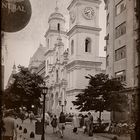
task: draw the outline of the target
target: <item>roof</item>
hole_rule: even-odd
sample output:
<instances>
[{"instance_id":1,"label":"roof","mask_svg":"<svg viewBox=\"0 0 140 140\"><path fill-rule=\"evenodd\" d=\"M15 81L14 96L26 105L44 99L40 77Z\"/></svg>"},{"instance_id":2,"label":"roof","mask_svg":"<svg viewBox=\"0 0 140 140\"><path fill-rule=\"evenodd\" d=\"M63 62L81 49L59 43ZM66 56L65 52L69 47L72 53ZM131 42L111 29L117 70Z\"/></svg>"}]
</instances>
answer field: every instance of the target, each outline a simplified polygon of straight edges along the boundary
<instances>
[{"instance_id":1,"label":"roof","mask_svg":"<svg viewBox=\"0 0 140 140\"><path fill-rule=\"evenodd\" d=\"M66 21L65 20L65 19L63 15L63 14L60 13L58 7L56 7L55 10L55 12L54 12L50 15L49 20L48 22L53 19L58 19Z\"/></svg>"},{"instance_id":2,"label":"roof","mask_svg":"<svg viewBox=\"0 0 140 140\"><path fill-rule=\"evenodd\" d=\"M29 66L29 70L32 66L37 67L43 62L45 58L44 54L45 54L47 48L45 46L44 48L42 44L40 44L38 48L34 54L30 59Z\"/></svg>"}]
</instances>

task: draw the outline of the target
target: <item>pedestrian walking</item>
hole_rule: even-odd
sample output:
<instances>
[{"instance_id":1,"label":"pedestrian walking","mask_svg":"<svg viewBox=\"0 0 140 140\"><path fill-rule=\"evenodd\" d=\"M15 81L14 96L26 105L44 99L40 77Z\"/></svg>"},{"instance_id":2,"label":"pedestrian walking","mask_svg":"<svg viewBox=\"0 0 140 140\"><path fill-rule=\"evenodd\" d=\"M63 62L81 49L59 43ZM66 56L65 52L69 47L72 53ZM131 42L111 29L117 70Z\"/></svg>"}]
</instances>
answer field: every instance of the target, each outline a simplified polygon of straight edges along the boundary
<instances>
[{"instance_id":1,"label":"pedestrian walking","mask_svg":"<svg viewBox=\"0 0 140 140\"><path fill-rule=\"evenodd\" d=\"M9 110L5 112L5 115L3 120L4 126L4 131L2 135L3 139L4 140L17 140L17 132L16 125L17 127L16 122L16 121L14 117L14 111L13 110Z\"/></svg>"},{"instance_id":2,"label":"pedestrian walking","mask_svg":"<svg viewBox=\"0 0 140 140\"><path fill-rule=\"evenodd\" d=\"M48 113L45 113L45 134L47 131L47 126L50 125L50 117Z\"/></svg>"},{"instance_id":3,"label":"pedestrian walking","mask_svg":"<svg viewBox=\"0 0 140 140\"><path fill-rule=\"evenodd\" d=\"M73 132L77 134L79 133L77 131L79 126L78 121L79 123L77 115L75 114L73 117L72 123L73 127Z\"/></svg>"},{"instance_id":4,"label":"pedestrian walking","mask_svg":"<svg viewBox=\"0 0 140 140\"><path fill-rule=\"evenodd\" d=\"M93 136L93 117L91 113L89 111L88 113L88 119L89 123L88 128L88 134L89 136Z\"/></svg>"},{"instance_id":5,"label":"pedestrian walking","mask_svg":"<svg viewBox=\"0 0 140 140\"><path fill-rule=\"evenodd\" d=\"M25 115L22 111L20 114L20 118L23 124L25 117Z\"/></svg>"},{"instance_id":6,"label":"pedestrian walking","mask_svg":"<svg viewBox=\"0 0 140 140\"><path fill-rule=\"evenodd\" d=\"M80 127L81 129L84 125L84 115L82 113L80 120Z\"/></svg>"},{"instance_id":7,"label":"pedestrian walking","mask_svg":"<svg viewBox=\"0 0 140 140\"><path fill-rule=\"evenodd\" d=\"M30 118L30 122L31 124L34 118L34 115L32 111L31 112L29 118Z\"/></svg>"},{"instance_id":8,"label":"pedestrian walking","mask_svg":"<svg viewBox=\"0 0 140 140\"><path fill-rule=\"evenodd\" d=\"M84 133L88 133L89 120L88 115L85 115L84 118L84 123L83 130L84 128Z\"/></svg>"},{"instance_id":9,"label":"pedestrian walking","mask_svg":"<svg viewBox=\"0 0 140 140\"><path fill-rule=\"evenodd\" d=\"M54 117L52 119L51 124L53 128L53 133L54 133L58 132L56 130L58 122L56 115L54 115Z\"/></svg>"},{"instance_id":10,"label":"pedestrian walking","mask_svg":"<svg viewBox=\"0 0 140 140\"><path fill-rule=\"evenodd\" d=\"M65 125L65 116L63 112L61 112L59 118L59 124L58 128L59 126L59 131L61 135L61 137L62 139L64 135Z\"/></svg>"}]
</instances>

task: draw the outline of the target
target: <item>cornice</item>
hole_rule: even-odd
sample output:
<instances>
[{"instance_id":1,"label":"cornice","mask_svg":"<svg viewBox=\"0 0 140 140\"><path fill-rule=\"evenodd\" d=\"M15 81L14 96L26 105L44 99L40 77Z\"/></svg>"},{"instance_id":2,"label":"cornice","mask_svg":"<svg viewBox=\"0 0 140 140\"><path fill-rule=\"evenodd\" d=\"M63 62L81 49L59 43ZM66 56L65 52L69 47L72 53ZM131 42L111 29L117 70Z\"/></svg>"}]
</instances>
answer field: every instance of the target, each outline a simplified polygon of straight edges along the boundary
<instances>
[{"instance_id":1,"label":"cornice","mask_svg":"<svg viewBox=\"0 0 140 140\"><path fill-rule=\"evenodd\" d=\"M77 31L81 30L82 33L82 30L81 29L92 31L98 32L101 31L101 28L93 27L86 26L80 25L76 25L74 26L67 32L67 36L69 36L75 31L79 32Z\"/></svg>"},{"instance_id":2,"label":"cornice","mask_svg":"<svg viewBox=\"0 0 140 140\"><path fill-rule=\"evenodd\" d=\"M69 10L70 10L72 6L77 2L75 1L80 1L78 0L72 0L72 1L68 7L66 8Z\"/></svg>"},{"instance_id":3,"label":"cornice","mask_svg":"<svg viewBox=\"0 0 140 140\"><path fill-rule=\"evenodd\" d=\"M83 1L95 3L100 4L102 2L99 0L73 0L67 8L68 10L72 9L70 8L74 6L73 5L77 2L83 2Z\"/></svg>"},{"instance_id":4,"label":"cornice","mask_svg":"<svg viewBox=\"0 0 140 140\"><path fill-rule=\"evenodd\" d=\"M31 71L33 69L37 69L39 67L35 66L30 66L29 70Z\"/></svg>"},{"instance_id":5,"label":"cornice","mask_svg":"<svg viewBox=\"0 0 140 140\"><path fill-rule=\"evenodd\" d=\"M51 76L47 74L44 78L46 80L48 80L50 77Z\"/></svg>"},{"instance_id":6,"label":"cornice","mask_svg":"<svg viewBox=\"0 0 140 140\"><path fill-rule=\"evenodd\" d=\"M76 66L86 66L92 67L96 65L97 67L97 65L100 66L102 62L98 62L88 61L79 60L75 60L71 62L66 65L66 68L67 70ZM77 68L78 68L79 67L77 67Z\"/></svg>"},{"instance_id":7,"label":"cornice","mask_svg":"<svg viewBox=\"0 0 140 140\"><path fill-rule=\"evenodd\" d=\"M65 22L65 19L64 19L57 17L51 17L48 21L48 23L52 20L54 19L61 20Z\"/></svg>"},{"instance_id":8,"label":"cornice","mask_svg":"<svg viewBox=\"0 0 140 140\"><path fill-rule=\"evenodd\" d=\"M138 87L131 87L124 89L118 92L121 93L130 93L132 95L131 93L133 92L133 94L136 94L138 90L139 92L140 90L140 88Z\"/></svg>"},{"instance_id":9,"label":"cornice","mask_svg":"<svg viewBox=\"0 0 140 140\"><path fill-rule=\"evenodd\" d=\"M37 68L36 73L45 72L45 65L41 67L40 66Z\"/></svg>"},{"instance_id":10,"label":"cornice","mask_svg":"<svg viewBox=\"0 0 140 140\"><path fill-rule=\"evenodd\" d=\"M50 53L54 51L54 49L50 49L43 55L46 56Z\"/></svg>"},{"instance_id":11,"label":"cornice","mask_svg":"<svg viewBox=\"0 0 140 140\"><path fill-rule=\"evenodd\" d=\"M66 94L72 94L76 92L80 92L79 93L83 92L83 89L70 89L72 90L67 89L66 92Z\"/></svg>"},{"instance_id":12,"label":"cornice","mask_svg":"<svg viewBox=\"0 0 140 140\"><path fill-rule=\"evenodd\" d=\"M58 30L51 29L49 28L45 34L44 38L45 37L47 37L49 33L59 33ZM65 31L60 31L60 34L66 35L68 33Z\"/></svg>"}]
</instances>

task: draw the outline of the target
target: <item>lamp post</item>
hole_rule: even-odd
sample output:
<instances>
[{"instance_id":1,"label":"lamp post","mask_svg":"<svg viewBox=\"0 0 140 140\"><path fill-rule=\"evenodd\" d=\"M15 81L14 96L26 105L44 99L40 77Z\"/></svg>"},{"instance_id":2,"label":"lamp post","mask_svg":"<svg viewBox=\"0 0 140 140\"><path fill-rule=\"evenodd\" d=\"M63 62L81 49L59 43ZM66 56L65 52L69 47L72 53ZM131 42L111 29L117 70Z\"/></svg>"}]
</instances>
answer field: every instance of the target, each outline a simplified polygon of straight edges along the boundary
<instances>
[{"instance_id":1,"label":"lamp post","mask_svg":"<svg viewBox=\"0 0 140 140\"><path fill-rule=\"evenodd\" d=\"M63 111L63 107L66 106L67 102L65 99L64 104L63 104L61 100L59 100L59 104L62 108L62 113Z\"/></svg>"},{"instance_id":2,"label":"lamp post","mask_svg":"<svg viewBox=\"0 0 140 140\"><path fill-rule=\"evenodd\" d=\"M34 113L35 109L34 111L35 106L33 105L31 105L31 109L34 114L35 112Z\"/></svg>"},{"instance_id":3,"label":"lamp post","mask_svg":"<svg viewBox=\"0 0 140 140\"><path fill-rule=\"evenodd\" d=\"M42 87L43 101L43 114L42 127L42 135L41 140L45 140L45 134L44 136L45 132L44 128L45 118L45 99L48 89L47 87Z\"/></svg>"}]
</instances>

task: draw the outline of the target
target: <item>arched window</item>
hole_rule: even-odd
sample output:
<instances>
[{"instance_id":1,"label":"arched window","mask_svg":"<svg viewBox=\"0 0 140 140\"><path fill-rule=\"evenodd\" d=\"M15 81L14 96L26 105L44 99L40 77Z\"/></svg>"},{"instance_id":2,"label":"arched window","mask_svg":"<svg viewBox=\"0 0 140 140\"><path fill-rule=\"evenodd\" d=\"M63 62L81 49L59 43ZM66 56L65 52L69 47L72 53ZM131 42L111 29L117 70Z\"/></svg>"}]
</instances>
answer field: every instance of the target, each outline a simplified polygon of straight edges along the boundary
<instances>
[{"instance_id":1,"label":"arched window","mask_svg":"<svg viewBox=\"0 0 140 140\"><path fill-rule=\"evenodd\" d=\"M49 61L47 59L47 70L49 70Z\"/></svg>"},{"instance_id":2,"label":"arched window","mask_svg":"<svg viewBox=\"0 0 140 140\"><path fill-rule=\"evenodd\" d=\"M49 38L47 41L48 49L49 47Z\"/></svg>"},{"instance_id":3,"label":"arched window","mask_svg":"<svg viewBox=\"0 0 140 140\"><path fill-rule=\"evenodd\" d=\"M91 52L91 39L90 38L86 38L85 41L85 52Z\"/></svg>"},{"instance_id":4,"label":"arched window","mask_svg":"<svg viewBox=\"0 0 140 140\"><path fill-rule=\"evenodd\" d=\"M59 75L58 74L58 70L56 70L56 82L58 82Z\"/></svg>"},{"instance_id":5,"label":"arched window","mask_svg":"<svg viewBox=\"0 0 140 140\"><path fill-rule=\"evenodd\" d=\"M74 40L72 40L71 43L71 56L74 52Z\"/></svg>"},{"instance_id":6,"label":"arched window","mask_svg":"<svg viewBox=\"0 0 140 140\"><path fill-rule=\"evenodd\" d=\"M59 102L57 101L59 101L58 98L58 92L56 92L55 97L55 104L56 108Z\"/></svg>"},{"instance_id":7,"label":"arched window","mask_svg":"<svg viewBox=\"0 0 140 140\"><path fill-rule=\"evenodd\" d=\"M58 23L57 26L57 30L60 31L60 23Z\"/></svg>"},{"instance_id":8,"label":"arched window","mask_svg":"<svg viewBox=\"0 0 140 140\"><path fill-rule=\"evenodd\" d=\"M51 97L51 107L53 106L54 102L54 97L52 92ZM53 108L51 108L51 109L52 109Z\"/></svg>"}]
</instances>

